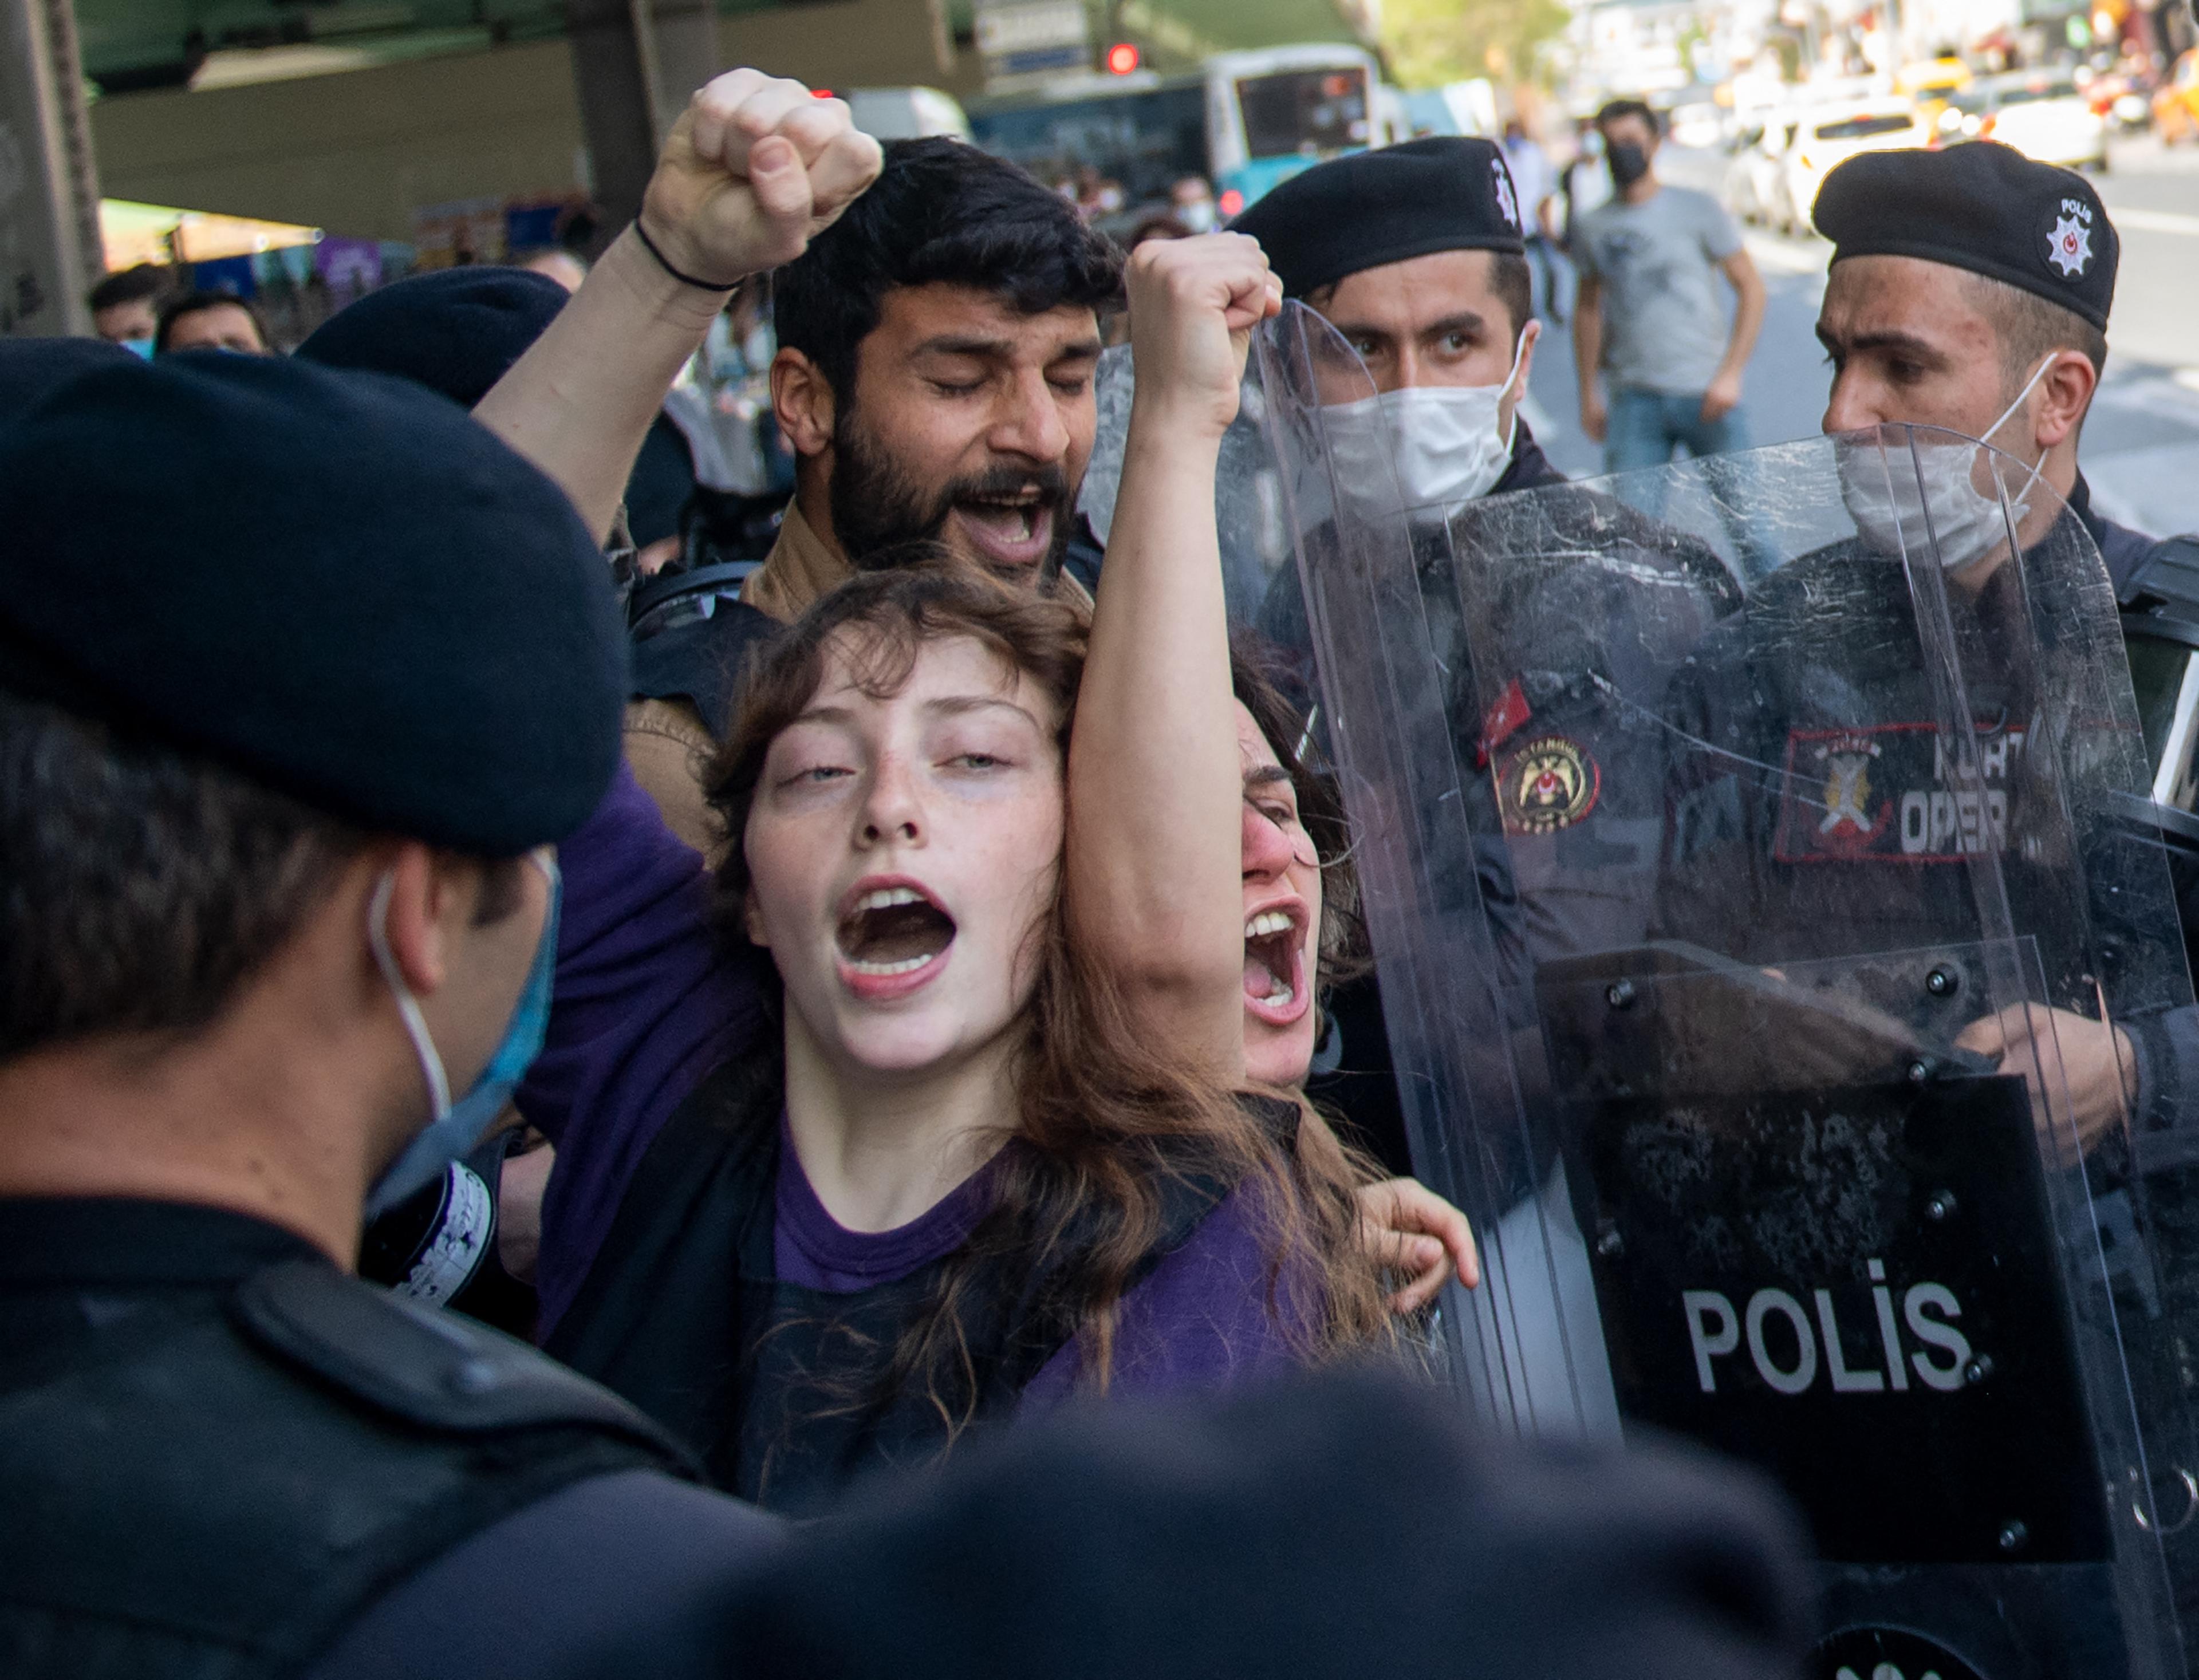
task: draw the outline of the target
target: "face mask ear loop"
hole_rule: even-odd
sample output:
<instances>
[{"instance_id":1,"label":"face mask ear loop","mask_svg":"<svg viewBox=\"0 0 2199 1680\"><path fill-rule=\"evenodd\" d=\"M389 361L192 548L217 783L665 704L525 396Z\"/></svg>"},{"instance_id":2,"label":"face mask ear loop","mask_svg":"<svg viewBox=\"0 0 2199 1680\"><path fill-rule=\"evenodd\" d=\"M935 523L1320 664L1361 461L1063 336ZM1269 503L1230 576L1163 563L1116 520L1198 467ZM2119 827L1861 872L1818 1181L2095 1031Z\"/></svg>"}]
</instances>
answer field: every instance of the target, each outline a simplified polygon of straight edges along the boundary
<instances>
[{"instance_id":1,"label":"face mask ear loop","mask_svg":"<svg viewBox=\"0 0 2199 1680\"><path fill-rule=\"evenodd\" d=\"M382 876L369 902L367 930L370 948L394 997L423 1072L431 1101L432 1120L439 1123L449 1114L452 1105L446 1071L417 1002L404 980L388 944L385 923L394 886L394 869Z\"/></svg>"},{"instance_id":2,"label":"face mask ear loop","mask_svg":"<svg viewBox=\"0 0 2199 1680\"><path fill-rule=\"evenodd\" d=\"M1992 437L2009 422L2023 405L2048 370L2058 360L2063 353L2058 350L2050 353L2031 376L2018 395L1980 440L1990 446ZM2023 487L2013 499L2018 502L2023 501L2042 475L2046 451L2042 449L2038 461L2032 465Z\"/></svg>"},{"instance_id":3,"label":"face mask ear loop","mask_svg":"<svg viewBox=\"0 0 2199 1680\"><path fill-rule=\"evenodd\" d=\"M1507 379L1498 388L1497 395L1500 404L1519 376L1531 330L1539 336L1539 322L1531 322L1521 328L1515 352L1514 359ZM1504 453L1508 457L1512 452L1516 439L1519 406L1515 404L1514 410L1506 427L1502 446Z\"/></svg>"}]
</instances>

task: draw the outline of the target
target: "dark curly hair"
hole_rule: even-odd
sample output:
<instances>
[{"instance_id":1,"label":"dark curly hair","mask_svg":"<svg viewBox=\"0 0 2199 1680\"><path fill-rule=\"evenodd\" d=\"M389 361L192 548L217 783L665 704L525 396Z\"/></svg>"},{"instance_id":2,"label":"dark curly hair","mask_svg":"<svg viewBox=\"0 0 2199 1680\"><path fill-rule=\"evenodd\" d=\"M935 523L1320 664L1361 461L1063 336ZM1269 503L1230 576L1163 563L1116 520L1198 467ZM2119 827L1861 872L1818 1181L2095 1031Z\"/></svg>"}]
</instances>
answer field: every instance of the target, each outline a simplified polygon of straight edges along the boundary
<instances>
[{"instance_id":1,"label":"dark curly hair","mask_svg":"<svg viewBox=\"0 0 2199 1680\"><path fill-rule=\"evenodd\" d=\"M887 142L879 179L796 260L776 272L773 304L779 343L808 356L843 402L853 389L859 345L878 325L882 297L890 289L941 283L965 287L1007 299L1021 313L1037 314L1066 305L1106 310L1122 299L1123 256L1111 240L1083 225L1071 206L1018 166L949 137Z\"/></svg>"}]
</instances>

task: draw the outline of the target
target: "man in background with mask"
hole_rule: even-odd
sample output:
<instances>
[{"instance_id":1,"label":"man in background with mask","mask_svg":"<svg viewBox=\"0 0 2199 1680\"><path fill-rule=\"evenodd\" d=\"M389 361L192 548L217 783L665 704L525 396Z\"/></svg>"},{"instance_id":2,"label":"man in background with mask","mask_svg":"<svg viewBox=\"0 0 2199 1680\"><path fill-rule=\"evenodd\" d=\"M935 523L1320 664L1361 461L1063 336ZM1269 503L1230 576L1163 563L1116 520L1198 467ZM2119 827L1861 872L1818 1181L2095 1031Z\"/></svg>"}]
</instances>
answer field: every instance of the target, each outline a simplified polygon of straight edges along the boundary
<instances>
[{"instance_id":1,"label":"man in background with mask","mask_svg":"<svg viewBox=\"0 0 2199 1680\"><path fill-rule=\"evenodd\" d=\"M1571 251L1579 271L1573 329L1583 426L1589 437L1606 443L1606 470L1613 473L1665 464L1683 445L1695 457L1747 449L1749 439L1741 406L1743 375L1764 318L1765 289L1729 216L1707 195L1662 184L1654 171L1661 125L1656 114L1639 100L1619 100L1606 105L1596 118L1617 197L1576 220ZM1723 274L1736 300L1729 331L1724 331L1713 277ZM1608 405L1598 387L1600 377L1610 385Z\"/></svg>"},{"instance_id":2,"label":"man in background with mask","mask_svg":"<svg viewBox=\"0 0 2199 1680\"><path fill-rule=\"evenodd\" d=\"M1490 611L1550 613L1581 626L1578 661L1566 672L1476 672L1450 566L1446 518L1475 499L1562 483L1518 415L1539 335L1525 251L1526 213L1501 148L1482 138L1430 137L1324 163L1280 185L1232 225L1259 239L1286 292L1322 315L1365 365L1371 394L1321 411L1344 519L1412 541L1422 565L1430 626L1455 685L1450 709L1473 799L1496 801L1486 828L1503 828L1509 845L1484 850L1492 901L1509 904L1531 890L1544 914L1497 930L1511 966L1626 943L1641 932L1607 884L1612 870L1655 868L1662 759L1633 720L1659 703L1665 676L1730 598L1730 580L1706 551L1680 565L1645 543L1643 570L1598 572L1598 585L1627 598L1483 602ZM1402 1132L1374 983L1340 988L1332 1012L1342 1037L1339 1081L1325 1091L1402 1165ZM1260 614L1261 631L1292 654L1309 683L1311 642L1297 569L1280 575ZM1614 503L1601 528L1560 538L1599 547L1637 533L1648 522ZM1626 623L1624 646L1603 646L1596 626Z\"/></svg>"}]
</instances>

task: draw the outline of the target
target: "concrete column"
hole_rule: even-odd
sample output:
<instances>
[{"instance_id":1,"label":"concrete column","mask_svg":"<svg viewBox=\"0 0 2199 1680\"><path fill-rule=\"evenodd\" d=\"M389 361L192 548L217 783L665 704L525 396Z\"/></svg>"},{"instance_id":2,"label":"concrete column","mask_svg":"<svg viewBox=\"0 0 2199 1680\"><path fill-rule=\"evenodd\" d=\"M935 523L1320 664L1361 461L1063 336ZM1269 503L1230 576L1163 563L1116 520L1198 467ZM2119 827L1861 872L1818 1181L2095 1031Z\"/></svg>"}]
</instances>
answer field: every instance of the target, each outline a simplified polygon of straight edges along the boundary
<instances>
[{"instance_id":1,"label":"concrete column","mask_svg":"<svg viewBox=\"0 0 2199 1680\"><path fill-rule=\"evenodd\" d=\"M591 164L592 195L606 212L604 233L607 242L637 213L662 140L692 92L717 73L716 19L713 0L571 0L567 10L569 48Z\"/></svg>"},{"instance_id":2,"label":"concrete column","mask_svg":"<svg viewBox=\"0 0 2199 1680\"><path fill-rule=\"evenodd\" d=\"M91 329L85 294L104 271L98 220L98 189L85 108L75 26L70 0L0 0L0 335L33 336L85 333Z\"/></svg>"}]
</instances>

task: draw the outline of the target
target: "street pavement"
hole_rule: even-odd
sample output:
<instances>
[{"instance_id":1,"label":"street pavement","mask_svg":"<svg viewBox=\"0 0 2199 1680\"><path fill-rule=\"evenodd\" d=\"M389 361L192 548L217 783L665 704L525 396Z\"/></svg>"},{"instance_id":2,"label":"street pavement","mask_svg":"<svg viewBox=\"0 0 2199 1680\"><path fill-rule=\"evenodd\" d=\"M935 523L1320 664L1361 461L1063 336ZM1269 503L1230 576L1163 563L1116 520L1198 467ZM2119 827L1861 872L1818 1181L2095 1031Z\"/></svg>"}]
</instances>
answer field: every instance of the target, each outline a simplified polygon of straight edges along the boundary
<instances>
[{"instance_id":1,"label":"street pavement","mask_svg":"<svg viewBox=\"0 0 2199 1680\"><path fill-rule=\"evenodd\" d=\"M2165 149L2148 135L2119 143L2109 173L2095 181L2122 240L2122 259L2109 335L2112 356L2084 435L2081 458L2097 505L2109 516L2155 534L2199 531L2199 146ZM1749 367L1745 405L1754 442L1769 444L1817 435L1829 384L1829 370L1812 332L1831 248L1817 238L1796 240L1750 229L1747 237L1770 293L1765 324ZM1545 321L1524 412L1554 465L1572 476L1591 476L1601 472L1601 451L1580 429L1569 330ZM1667 147L1659 162L1667 181L1715 192L1726 162L1724 155Z\"/></svg>"}]
</instances>

